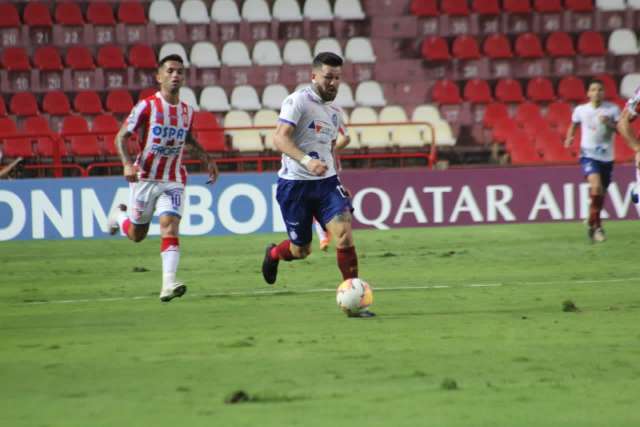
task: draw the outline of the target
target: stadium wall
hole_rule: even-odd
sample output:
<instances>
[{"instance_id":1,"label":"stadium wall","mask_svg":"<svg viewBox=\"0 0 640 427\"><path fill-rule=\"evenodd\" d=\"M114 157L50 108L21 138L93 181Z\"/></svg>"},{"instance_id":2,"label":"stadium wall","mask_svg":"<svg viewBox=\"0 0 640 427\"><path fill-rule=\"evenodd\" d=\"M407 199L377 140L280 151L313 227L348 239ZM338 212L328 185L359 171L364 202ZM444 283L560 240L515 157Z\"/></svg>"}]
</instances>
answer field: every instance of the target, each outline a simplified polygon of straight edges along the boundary
<instances>
[{"instance_id":1,"label":"stadium wall","mask_svg":"<svg viewBox=\"0 0 640 427\"><path fill-rule=\"evenodd\" d=\"M586 218L588 211L588 189L577 166L560 167L537 167L432 171L417 169L345 171L342 175L343 184L352 192L356 227L386 229L399 227L467 225L471 224L570 221ZM107 232L107 216L118 204L127 202L129 188L121 177L42 179L4 181L0 190L0 241L12 240L101 238L110 237ZM181 231L182 235L214 235L283 232L285 228L275 199L276 173L246 173L242 174L224 174L213 188L205 184L206 176L190 176ZM640 211L630 200L630 190L635 172L632 166L618 166L615 171L614 181L610 187L603 217L611 219L638 219ZM159 235L157 222L150 228L150 235Z\"/></svg>"}]
</instances>

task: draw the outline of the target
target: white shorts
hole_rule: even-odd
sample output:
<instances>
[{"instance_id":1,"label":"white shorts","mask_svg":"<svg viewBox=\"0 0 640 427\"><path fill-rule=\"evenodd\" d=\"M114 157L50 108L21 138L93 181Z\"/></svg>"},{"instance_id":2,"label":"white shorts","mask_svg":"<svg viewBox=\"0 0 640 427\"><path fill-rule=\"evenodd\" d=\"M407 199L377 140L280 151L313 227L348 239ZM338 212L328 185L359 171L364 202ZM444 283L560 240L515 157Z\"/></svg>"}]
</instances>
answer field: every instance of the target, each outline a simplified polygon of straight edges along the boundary
<instances>
[{"instance_id":1,"label":"white shorts","mask_svg":"<svg viewBox=\"0 0 640 427\"><path fill-rule=\"evenodd\" d=\"M130 184L130 221L135 224L147 224L151 222L154 212L157 211L158 216L167 215L175 216L181 219L184 206L184 194L185 188L183 184L175 182L147 181L139 181Z\"/></svg>"}]
</instances>

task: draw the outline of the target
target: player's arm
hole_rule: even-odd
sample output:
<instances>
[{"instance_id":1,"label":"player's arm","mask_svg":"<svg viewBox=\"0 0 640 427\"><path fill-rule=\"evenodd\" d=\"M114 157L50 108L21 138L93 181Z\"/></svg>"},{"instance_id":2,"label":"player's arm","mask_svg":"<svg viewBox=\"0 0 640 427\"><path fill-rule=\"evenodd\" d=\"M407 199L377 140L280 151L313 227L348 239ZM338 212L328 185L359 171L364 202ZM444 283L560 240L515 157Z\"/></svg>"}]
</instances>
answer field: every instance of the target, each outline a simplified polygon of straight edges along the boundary
<instances>
[{"instance_id":1,"label":"player's arm","mask_svg":"<svg viewBox=\"0 0 640 427\"><path fill-rule=\"evenodd\" d=\"M191 132L188 132L185 142L193 156L198 158L206 166L208 171L209 179L206 183L214 183L217 179L219 175L219 171L217 165L215 161L204 149L194 137Z\"/></svg>"},{"instance_id":2,"label":"player's arm","mask_svg":"<svg viewBox=\"0 0 640 427\"><path fill-rule=\"evenodd\" d=\"M627 108L625 108L622 113L618 122L617 128L620 133L624 138L626 142L632 150L634 150L636 154L635 157L636 166L640 169L640 142L634 132L631 126L631 122L633 118L631 114Z\"/></svg>"},{"instance_id":3,"label":"player's arm","mask_svg":"<svg viewBox=\"0 0 640 427\"><path fill-rule=\"evenodd\" d=\"M116 135L115 140L115 144L121 161L123 165L123 174L126 180L130 182L135 182L138 180L137 176L137 172L126 146L126 142L134 134L128 130L127 124L124 124Z\"/></svg>"},{"instance_id":4,"label":"player's arm","mask_svg":"<svg viewBox=\"0 0 640 427\"><path fill-rule=\"evenodd\" d=\"M9 174L19 163L23 161L23 157L18 157L9 164L4 167L0 170L0 179L5 177L9 175Z\"/></svg>"},{"instance_id":5,"label":"player's arm","mask_svg":"<svg viewBox=\"0 0 640 427\"><path fill-rule=\"evenodd\" d=\"M566 134L565 141L564 143L565 147L569 147L572 145L576 130L577 126L579 126L579 123L572 122L568 128Z\"/></svg>"},{"instance_id":6,"label":"player's arm","mask_svg":"<svg viewBox=\"0 0 640 427\"><path fill-rule=\"evenodd\" d=\"M295 127L289 124L282 122L278 122L274 138L274 145L276 149L285 154L292 159L305 166L308 171L314 175L321 176L325 174L327 170L327 166L322 160L314 159L298 148L292 138Z\"/></svg>"},{"instance_id":7,"label":"player's arm","mask_svg":"<svg viewBox=\"0 0 640 427\"><path fill-rule=\"evenodd\" d=\"M345 134L339 133L338 138L335 146L335 150L338 151L343 149L347 147L351 141L350 136Z\"/></svg>"}]
</instances>

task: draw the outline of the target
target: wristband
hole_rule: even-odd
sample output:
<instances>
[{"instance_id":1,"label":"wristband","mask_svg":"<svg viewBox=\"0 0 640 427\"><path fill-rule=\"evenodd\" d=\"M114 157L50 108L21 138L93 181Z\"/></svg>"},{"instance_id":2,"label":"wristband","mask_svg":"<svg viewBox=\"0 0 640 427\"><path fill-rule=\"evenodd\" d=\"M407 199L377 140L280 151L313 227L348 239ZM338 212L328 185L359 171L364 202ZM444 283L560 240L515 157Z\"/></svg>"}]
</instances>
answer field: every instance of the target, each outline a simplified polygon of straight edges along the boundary
<instances>
[{"instance_id":1,"label":"wristband","mask_svg":"<svg viewBox=\"0 0 640 427\"><path fill-rule=\"evenodd\" d=\"M301 164L306 167L307 167L308 163L312 160L313 160L311 156L305 154L300 161L300 165Z\"/></svg>"}]
</instances>

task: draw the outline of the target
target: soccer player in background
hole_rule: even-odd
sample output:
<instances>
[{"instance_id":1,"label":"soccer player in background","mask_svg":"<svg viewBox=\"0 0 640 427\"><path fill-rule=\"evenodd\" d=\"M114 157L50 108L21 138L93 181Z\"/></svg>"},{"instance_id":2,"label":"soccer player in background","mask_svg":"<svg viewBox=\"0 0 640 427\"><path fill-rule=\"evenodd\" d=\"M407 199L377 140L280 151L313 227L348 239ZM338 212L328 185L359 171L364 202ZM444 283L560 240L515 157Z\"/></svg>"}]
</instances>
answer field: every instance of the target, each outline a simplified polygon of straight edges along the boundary
<instances>
[{"instance_id":1,"label":"soccer player in background","mask_svg":"<svg viewBox=\"0 0 640 427\"><path fill-rule=\"evenodd\" d=\"M312 85L289 95L283 102L274 138L274 145L282 153L282 165L280 169L276 196L287 228L288 238L277 245L271 244L267 247L262 266L263 277L269 285L276 282L279 260L290 261L307 258L311 251L313 217L326 228L336 240L337 252L337 264L344 280L358 277L358 262L352 232L351 200L338 178L332 147L340 132L344 133L341 108L331 105L337 94L341 76L343 60L338 55L328 52L321 52L314 58L311 71ZM372 312L362 312L352 316L366 317L373 316Z\"/></svg>"},{"instance_id":2,"label":"soccer player in background","mask_svg":"<svg viewBox=\"0 0 640 427\"><path fill-rule=\"evenodd\" d=\"M588 235L592 242L602 242L606 240L606 235L602 226L600 214L603 207L607 188L611 181L614 157L614 134L616 130L616 123L620 116L620 110L618 106L612 103L604 101L604 84L598 80L594 80L589 83L587 94L589 102L576 106L572 115L572 122L567 131L565 142L566 148L572 144L577 126L581 127L580 156L580 163L590 188L590 203L588 223Z\"/></svg>"},{"instance_id":3,"label":"soccer player in background","mask_svg":"<svg viewBox=\"0 0 640 427\"><path fill-rule=\"evenodd\" d=\"M622 113L617 127L619 132L624 138L629 147L635 152L636 180L635 185L631 193L632 200L636 205L639 201L640 187L640 141L631 127L631 122L636 119L640 109L640 88L638 88L633 96L628 101Z\"/></svg>"},{"instance_id":4,"label":"soccer player in background","mask_svg":"<svg viewBox=\"0 0 640 427\"><path fill-rule=\"evenodd\" d=\"M191 132L194 114L193 107L179 100L179 90L185 80L183 60L179 55L170 55L160 60L156 76L160 89L154 95L140 101L133 109L114 140L124 168L123 175L130 185L129 212L127 216L125 205L120 205L118 214L110 218L110 230L113 235L119 231L135 242L141 242L147 235L154 212L158 212L161 238L161 252L163 276L160 300L166 302L176 297L181 297L186 291L186 286L175 279L180 256L179 245L179 227L184 205L184 193L187 175L186 169L182 164L183 149L185 145L207 166L210 184L217 180L218 170L215 162L194 138ZM126 147L126 142L135 132L139 133L140 152L133 163Z\"/></svg>"}]
</instances>

